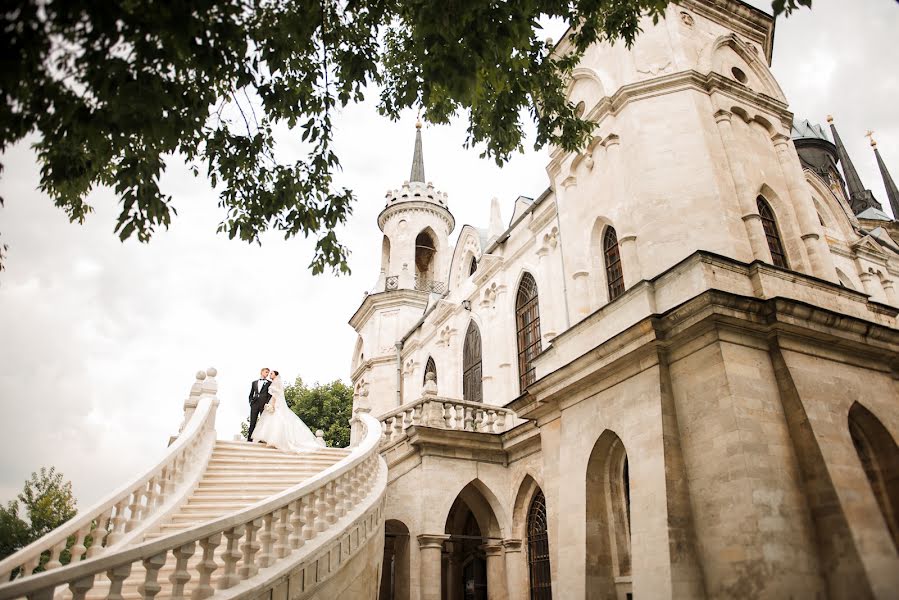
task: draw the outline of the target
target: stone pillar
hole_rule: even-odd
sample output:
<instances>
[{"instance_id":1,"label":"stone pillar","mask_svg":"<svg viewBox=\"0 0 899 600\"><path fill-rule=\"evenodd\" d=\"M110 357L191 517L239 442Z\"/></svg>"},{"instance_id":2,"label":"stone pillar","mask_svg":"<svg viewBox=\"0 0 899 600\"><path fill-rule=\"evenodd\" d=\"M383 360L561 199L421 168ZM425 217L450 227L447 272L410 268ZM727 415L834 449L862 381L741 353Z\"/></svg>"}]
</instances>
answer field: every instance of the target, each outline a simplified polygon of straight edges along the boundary
<instances>
[{"instance_id":1,"label":"stone pillar","mask_svg":"<svg viewBox=\"0 0 899 600\"><path fill-rule=\"evenodd\" d=\"M441 589L442 577L441 570L443 542L451 536L444 534L423 534L417 536L419 547L420 577L420 600L441 600Z\"/></svg>"},{"instance_id":2,"label":"stone pillar","mask_svg":"<svg viewBox=\"0 0 899 600\"><path fill-rule=\"evenodd\" d=\"M828 246L822 235L822 229L805 179L802 175L802 168L799 163L789 137L782 134L776 134L772 139L796 214L802 240L808 256L812 274L823 279L834 282L838 281Z\"/></svg>"},{"instance_id":3,"label":"stone pillar","mask_svg":"<svg viewBox=\"0 0 899 600\"><path fill-rule=\"evenodd\" d=\"M732 128L731 119L733 114L728 111L719 110L714 115L725 151L737 197L739 208L749 241L754 260L759 260L770 263L772 259L755 199L755 190L751 189L748 180Z\"/></svg>"},{"instance_id":4,"label":"stone pillar","mask_svg":"<svg viewBox=\"0 0 899 600\"><path fill-rule=\"evenodd\" d=\"M526 560L526 553L522 552L522 540L518 539L507 539L502 542L505 552L505 565L506 571L508 600L528 600L529 596L529 583Z\"/></svg>"},{"instance_id":5,"label":"stone pillar","mask_svg":"<svg viewBox=\"0 0 899 600\"><path fill-rule=\"evenodd\" d=\"M565 306L564 298L560 298L561 286L556 277L556 270L552 254L556 247L556 238L545 239L542 246L537 252L539 259L539 278L537 279L539 303L541 332L543 337L544 346L548 345L560 333L564 326L563 321Z\"/></svg>"},{"instance_id":6,"label":"stone pillar","mask_svg":"<svg viewBox=\"0 0 899 600\"><path fill-rule=\"evenodd\" d=\"M574 292L574 317L572 325L584 319L590 312L590 298L591 296L589 288L589 271L584 269L573 272Z\"/></svg>"},{"instance_id":7,"label":"stone pillar","mask_svg":"<svg viewBox=\"0 0 899 600\"><path fill-rule=\"evenodd\" d=\"M859 277L863 285L865 293L869 295L873 300L878 296L878 292L874 274L865 270L860 270Z\"/></svg>"},{"instance_id":8,"label":"stone pillar","mask_svg":"<svg viewBox=\"0 0 899 600\"><path fill-rule=\"evenodd\" d=\"M507 585L503 547L502 543L497 541L485 543L480 548L486 553L487 586L488 596L488 600L508 600L506 585Z\"/></svg>"},{"instance_id":9,"label":"stone pillar","mask_svg":"<svg viewBox=\"0 0 899 600\"><path fill-rule=\"evenodd\" d=\"M897 298L895 290L894 283L892 279L882 279L881 284L883 288L886 295L887 301L891 305L895 306L899 305L899 301Z\"/></svg>"}]
</instances>

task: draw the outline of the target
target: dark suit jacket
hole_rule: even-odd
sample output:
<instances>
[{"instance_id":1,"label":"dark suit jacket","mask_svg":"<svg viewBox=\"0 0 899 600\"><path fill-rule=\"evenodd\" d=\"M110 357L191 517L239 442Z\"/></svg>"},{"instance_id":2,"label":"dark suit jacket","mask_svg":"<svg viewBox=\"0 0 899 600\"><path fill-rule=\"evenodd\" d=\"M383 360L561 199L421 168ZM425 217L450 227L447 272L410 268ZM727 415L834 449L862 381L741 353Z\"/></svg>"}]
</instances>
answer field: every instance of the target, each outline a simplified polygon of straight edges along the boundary
<instances>
[{"instance_id":1,"label":"dark suit jacket","mask_svg":"<svg viewBox=\"0 0 899 600\"><path fill-rule=\"evenodd\" d=\"M252 381L249 396L249 403L252 405L256 405L259 407L263 406L270 400L271 396L269 389L271 382L267 381L257 393L257 381Z\"/></svg>"}]
</instances>

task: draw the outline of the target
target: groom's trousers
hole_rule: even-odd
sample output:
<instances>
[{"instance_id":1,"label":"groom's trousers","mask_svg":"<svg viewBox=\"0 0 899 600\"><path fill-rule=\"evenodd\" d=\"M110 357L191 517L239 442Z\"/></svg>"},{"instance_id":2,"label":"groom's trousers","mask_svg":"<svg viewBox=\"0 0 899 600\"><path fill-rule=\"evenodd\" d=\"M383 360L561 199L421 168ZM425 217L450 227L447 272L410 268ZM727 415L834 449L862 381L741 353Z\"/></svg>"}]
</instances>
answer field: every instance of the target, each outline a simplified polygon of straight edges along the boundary
<instances>
[{"instance_id":1,"label":"groom's trousers","mask_svg":"<svg viewBox=\"0 0 899 600\"><path fill-rule=\"evenodd\" d=\"M265 407L265 403L254 402L250 404L251 413L250 411L250 424L248 432L248 441L253 441L252 437L257 421L259 415Z\"/></svg>"}]
</instances>

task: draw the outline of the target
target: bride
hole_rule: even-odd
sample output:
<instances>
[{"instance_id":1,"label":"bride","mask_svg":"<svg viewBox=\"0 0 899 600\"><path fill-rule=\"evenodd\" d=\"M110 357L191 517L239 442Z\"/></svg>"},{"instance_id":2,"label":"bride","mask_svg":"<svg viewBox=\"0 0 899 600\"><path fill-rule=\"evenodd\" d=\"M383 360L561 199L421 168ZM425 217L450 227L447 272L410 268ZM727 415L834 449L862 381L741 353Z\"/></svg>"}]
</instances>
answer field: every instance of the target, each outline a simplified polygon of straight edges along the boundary
<instances>
[{"instance_id":1,"label":"bride","mask_svg":"<svg viewBox=\"0 0 899 600\"><path fill-rule=\"evenodd\" d=\"M271 395L271 399L262 412L253 435L254 440L261 441L272 447L291 452L307 452L322 449L316 437L298 416L290 410L285 401L283 383L278 371L272 371L274 378L268 389Z\"/></svg>"}]
</instances>

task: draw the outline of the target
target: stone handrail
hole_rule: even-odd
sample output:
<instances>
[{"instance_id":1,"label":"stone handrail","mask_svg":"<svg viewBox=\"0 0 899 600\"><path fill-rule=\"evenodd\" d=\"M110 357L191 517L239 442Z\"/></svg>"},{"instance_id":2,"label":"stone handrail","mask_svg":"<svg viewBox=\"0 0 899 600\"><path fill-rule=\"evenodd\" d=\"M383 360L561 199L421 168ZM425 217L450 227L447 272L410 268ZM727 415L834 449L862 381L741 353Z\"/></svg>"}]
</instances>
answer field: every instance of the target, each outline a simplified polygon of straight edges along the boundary
<instances>
[{"instance_id":1,"label":"stone handrail","mask_svg":"<svg viewBox=\"0 0 899 600\"><path fill-rule=\"evenodd\" d=\"M499 406L433 396L423 396L417 400L406 404L385 414L380 417L383 436L382 445L387 445L399 441L405 434L405 429L413 425L455 430L489 433L502 433L514 424L516 415L512 410Z\"/></svg>"},{"instance_id":2,"label":"stone handrail","mask_svg":"<svg viewBox=\"0 0 899 600\"><path fill-rule=\"evenodd\" d=\"M378 421L368 415L359 415L364 437L348 456L304 482L241 510L185 531L110 552L57 569L0 585L0 600L24 597L34 600L51 600L58 586L67 585L74 600L82 600L94 586L97 576L108 578L108 598L121 598L122 588L134 565L142 564L145 572L137 589L143 599L151 600L160 592L174 600L182 600L187 597L199 600L212 596L236 597L258 588L260 578L268 580L275 571L293 568L345 530L348 518L355 519L374 505L380 506L386 485L386 467L377 450L381 434ZM160 570L171 554L174 558L174 571L166 581L157 581ZM188 564L199 546L201 561ZM215 553L222 544L223 552Z\"/></svg>"},{"instance_id":3,"label":"stone handrail","mask_svg":"<svg viewBox=\"0 0 899 600\"><path fill-rule=\"evenodd\" d=\"M89 509L80 512L71 520L0 562L0 582L8 582L12 576L18 581L30 578L45 556L47 560L44 569L51 572L63 566L60 559L70 537L75 538L70 550L70 564L105 553L107 549L127 542L149 523L168 510L185 488L192 487L193 481L202 471L216 439L214 425L218 400L215 396L217 389L216 370L211 368L205 372L200 371L185 404L185 418L181 432L160 460L140 476L112 493ZM91 543L87 548L88 535Z\"/></svg>"}]
</instances>

